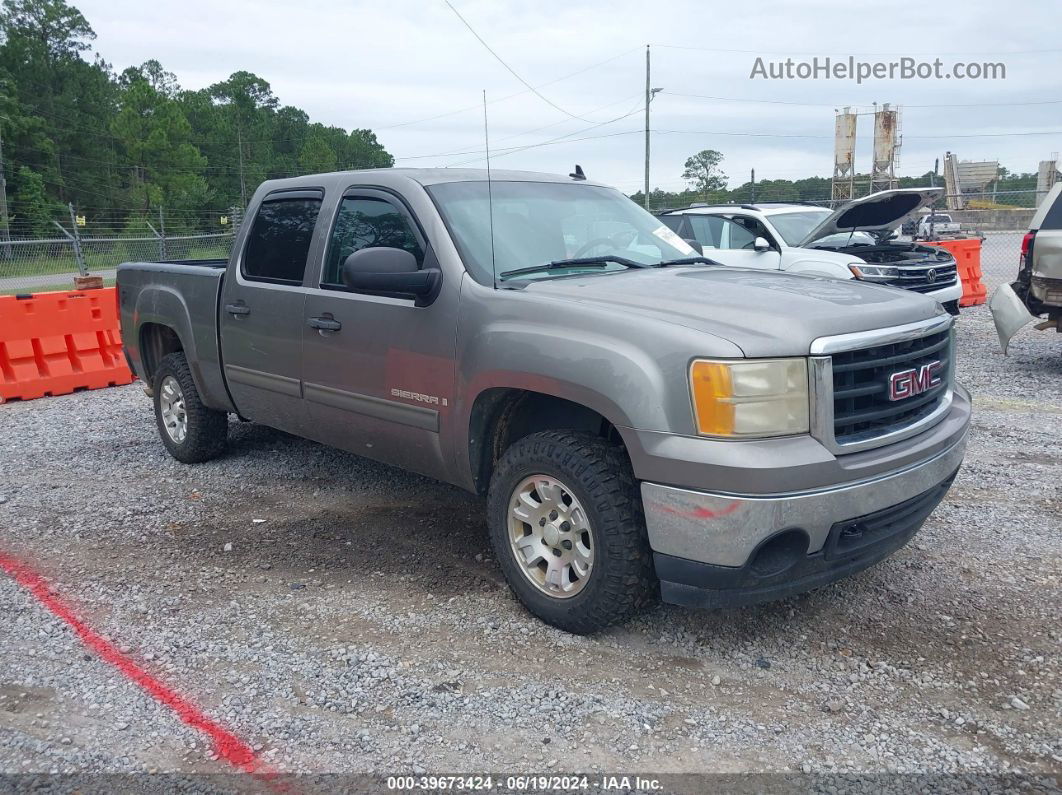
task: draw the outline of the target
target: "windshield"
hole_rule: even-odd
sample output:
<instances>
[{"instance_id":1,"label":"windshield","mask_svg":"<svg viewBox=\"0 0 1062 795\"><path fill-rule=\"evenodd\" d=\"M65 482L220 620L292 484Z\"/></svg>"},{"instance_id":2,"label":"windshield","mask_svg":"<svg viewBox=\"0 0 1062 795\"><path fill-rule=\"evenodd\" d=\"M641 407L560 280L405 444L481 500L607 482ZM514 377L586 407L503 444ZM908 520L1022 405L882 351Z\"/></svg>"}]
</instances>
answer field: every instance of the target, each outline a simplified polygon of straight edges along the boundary
<instances>
[{"instance_id":1,"label":"windshield","mask_svg":"<svg viewBox=\"0 0 1062 795\"><path fill-rule=\"evenodd\" d=\"M574 258L615 256L652 266L666 260L688 257L697 253L670 229L618 191L600 186L548 182L496 181L491 183L493 214L493 260L496 266L492 271L491 221L487 184L484 180L438 184L427 187L441 214L469 272L481 283L492 284L507 272ZM586 273L585 269L575 266L519 276L528 279L552 278L574 272ZM611 263L593 270L597 273L627 269L623 264Z\"/></svg>"},{"instance_id":2,"label":"windshield","mask_svg":"<svg viewBox=\"0 0 1062 795\"><path fill-rule=\"evenodd\" d=\"M781 213L768 216L771 223L789 246L796 246L818 225L832 213L828 210L822 209L788 213Z\"/></svg>"},{"instance_id":3,"label":"windshield","mask_svg":"<svg viewBox=\"0 0 1062 795\"><path fill-rule=\"evenodd\" d=\"M825 209L810 209L804 212L782 213L768 216L771 223L789 246L797 246L810 232L830 215L832 211ZM833 234L814 241L810 245L817 247L827 247L851 245L865 245L874 243L872 236L864 232Z\"/></svg>"}]
</instances>

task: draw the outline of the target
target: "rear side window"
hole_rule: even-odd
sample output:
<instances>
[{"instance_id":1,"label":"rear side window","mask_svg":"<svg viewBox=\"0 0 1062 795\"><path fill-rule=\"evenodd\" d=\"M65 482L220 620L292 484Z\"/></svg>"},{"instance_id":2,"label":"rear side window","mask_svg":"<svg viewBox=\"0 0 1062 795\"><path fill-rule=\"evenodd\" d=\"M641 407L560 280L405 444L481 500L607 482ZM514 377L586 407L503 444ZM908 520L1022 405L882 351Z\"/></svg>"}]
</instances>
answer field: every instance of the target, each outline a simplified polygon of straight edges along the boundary
<instances>
[{"instance_id":1,"label":"rear side window","mask_svg":"<svg viewBox=\"0 0 1062 795\"><path fill-rule=\"evenodd\" d=\"M1044 230L1058 230L1062 229L1062 193L1060 193L1046 214L1040 228Z\"/></svg>"},{"instance_id":2,"label":"rear side window","mask_svg":"<svg viewBox=\"0 0 1062 795\"><path fill-rule=\"evenodd\" d=\"M683 220L682 216L657 216L660 221L674 232L679 233L682 226Z\"/></svg>"},{"instance_id":3,"label":"rear side window","mask_svg":"<svg viewBox=\"0 0 1062 795\"><path fill-rule=\"evenodd\" d=\"M281 284L302 284L313 231L321 204L321 199L302 196L295 198L273 199L262 204L255 218L249 235L242 262L243 275L249 279Z\"/></svg>"},{"instance_id":4,"label":"rear side window","mask_svg":"<svg viewBox=\"0 0 1062 795\"><path fill-rule=\"evenodd\" d=\"M347 197L342 200L330 241L322 283L327 286L338 286L342 284L341 267L349 255L364 248L377 247L399 248L409 252L417 259L418 265L423 265L424 254L408 216L392 203L383 199L363 197Z\"/></svg>"}]
</instances>

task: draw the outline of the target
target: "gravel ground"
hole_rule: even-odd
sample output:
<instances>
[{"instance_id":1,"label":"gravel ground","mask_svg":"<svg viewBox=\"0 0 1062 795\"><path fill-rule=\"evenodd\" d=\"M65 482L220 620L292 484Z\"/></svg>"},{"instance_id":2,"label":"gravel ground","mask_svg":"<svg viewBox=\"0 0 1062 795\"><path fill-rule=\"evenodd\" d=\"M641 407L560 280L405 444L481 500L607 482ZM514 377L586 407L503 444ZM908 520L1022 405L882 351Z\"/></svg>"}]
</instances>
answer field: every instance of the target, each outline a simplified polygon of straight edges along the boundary
<instances>
[{"instance_id":1,"label":"gravel ground","mask_svg":"<svg viewBox=\"0 0 1062 795\"><path fill-rule=\"evenodd\" d=\"M976 411L969 455L952 492L912 544L875 568L829 588L766 606L708 613L659 605L622 627L588 638L567 635L533 620L510 596L490 555L480 500L445 486L254 425L233 425L231 452L219 461L189 468L167 457L157 439L149 403L138 385L0 407L0 549L32 562L102 634L248 741L276 769L295 772L588 771L600 770L975 773L1057 775L1062 768L1062 687L1059 652L1062 635L1062 450L1062 336L1024 331L1005 360L999 353L987 310L983 307L964 312L959 325L961 379L975 395ZM225 772L206 739L82 646L70 631L9 578L0 578L0 773L175 771L185 773Z\"/></svg>"}]
</instances>

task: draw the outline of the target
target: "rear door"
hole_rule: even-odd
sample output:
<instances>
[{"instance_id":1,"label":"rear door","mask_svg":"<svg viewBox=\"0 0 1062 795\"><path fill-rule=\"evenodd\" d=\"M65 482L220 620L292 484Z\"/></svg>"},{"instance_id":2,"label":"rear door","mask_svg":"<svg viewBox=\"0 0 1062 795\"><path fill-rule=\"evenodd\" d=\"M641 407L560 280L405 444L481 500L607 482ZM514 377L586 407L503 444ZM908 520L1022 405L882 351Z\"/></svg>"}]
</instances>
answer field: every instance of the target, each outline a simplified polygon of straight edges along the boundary
<instances>
[{"instance_id":1,"label":"rear door","mask_svg":"<svg viewBox=\"0 0 1062 795\"><path fill-rule=\"evenodd\" d=\"M317 190L293 190L273 192L261 202L237 261L224 280L219 319L223 367L229 390L239 414L251 420L296 434L302 434L304 413L302 398L301 363L306 290L303 283L324 192Z\"/></svg>"},{"instance_id":2,"label":"rear door","mask_svg":"<svg viewBox=\"0 0 1062 795\"><path fill-rule=\"evenodd\" d=\"M304 436L419 473L445 478L447 469L442 440L452 407L455 371L457 285L444 283L439 298L419 307L412 297L349 292L342 284L340 269L351 253L369 247L401 248L413 254L421 268L439 268L433 249L410 210L397 196L378 188L353 188L345 192L331 215L334 219L318 282L308 290L303 329L303 377L308 426Z\"/></svg>"}]
</instances>

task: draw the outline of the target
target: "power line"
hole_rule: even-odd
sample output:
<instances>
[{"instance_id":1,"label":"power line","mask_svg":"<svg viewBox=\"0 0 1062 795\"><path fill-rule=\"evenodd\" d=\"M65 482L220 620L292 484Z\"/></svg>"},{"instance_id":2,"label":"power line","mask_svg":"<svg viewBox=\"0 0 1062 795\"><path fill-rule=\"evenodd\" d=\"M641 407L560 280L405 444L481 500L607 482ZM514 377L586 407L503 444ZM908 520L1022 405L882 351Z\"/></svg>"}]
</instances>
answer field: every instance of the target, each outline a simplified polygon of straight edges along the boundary
<instances>
[{"instance_id":1,"label":"power line","mask_svg":"<svg viewBox=\"0 0 1062 795\"><path fill-rule=\"evenodd\" d=\"M493 57L522 84L530 91L553 108L574 119L586 122L592 121L570 112L555 103L540 92L510 66L476 31L449 0L444 0L445 4L449 7L465 26Z\"/></svg>"},{"instance_id":2,"label":"power line","mask_svg":"<svg viewBox=\"0 0 1062 795\"><path fill-rule=\"evenodd\" d=\"M774 100L715 96L674 92L665 90L664 93L670 96L704 99L716 101L735 102L757 104L774 104L811 107L834 108L853 105L851 102L823 103L814 103ZM967 107L994 107L1027 106L1062 104L1062 98L1052 100L1039 100L1016 102L986 103L987 102L965 103L902 104L904 110L915 108L925 108L929 109Z\"/></svg>"},{"instance_id":3,"label":"power line","mask_svg":"<svg viewBox=\"0 0 1062 795\"><path fill-rule=\"evenodd\" d=\"M805 55L825 57L828 53L821 51L769 50L758 49L754 50L706 47L700 46L674 45L653 43L652 46L667 49L759 55ZM1060 53L1062 49L1056 48L1009 51L989 50L977 50L946 52L935 51L927 52L911 52L905 51L902 55L911 56L935 57L942 56L962 56L967 57L976 53L989 54L995 56L1003 56ZM886 52L870 52L860 51L860 56L898 57L896 51ZM834 55L850 56L850 51L835 51Z\"/></svg>"},{"instance_id":4,"label":"power line","mask_svg":"<svg viewBox=\"0 0 1062 795\"><path fill-rule=\"evenodd\" d=\"M378 131L390 130L424 123L468 112L481 110L483 104L478 104L423 118L380 127L372 128ZM633 52L639 51L640 47L634 47L623 51L602 61L596 62L579 70L575 71L538 85L538 88L543 88L579 75L607 64ZM529 89L487 101L489 106L531 93Z\"/></svg>"},{"instance_id":5,"label":"power line","mask_svg":"<svg viewBox=\"0 0 1062 795\"><path fill-rule=\"evenodd\" d=\"M466 151L455 151L407 156L394 156L395 161L420 160L483 153L483 149L473 149ZM629 111L623 115L597 123L591 126L570 132L560 138L578 134L610 124L628 117L638 111ZM504 141L525 136L570 121L566 119L559 122L496 139L498 141ZM509 152L525 148L522 146L513 146L492 150L496 152ZM631 99L633 97L628 97L594 109L601 110Z\"/></svg>"},{"instance_id":6,"label":"power line","mask_svg":"<svg viewBox=\"0 0 1062 795\"><path fill-rule=\"evenodd\" d=\"M641 112L645 108L637 107L626 113L613 119L612 119L544 141L532 144L508 148L493 154L494 159L528 150L559 143L578 141L629 134L625 132L599 136L594 136L583 138L570 138L573 136L617 122ZM448 164L443 167L456 167L477 161L478 157L471 160ZM480 150L475 154L483 154Z\"/></svg>"}]
</instances>

